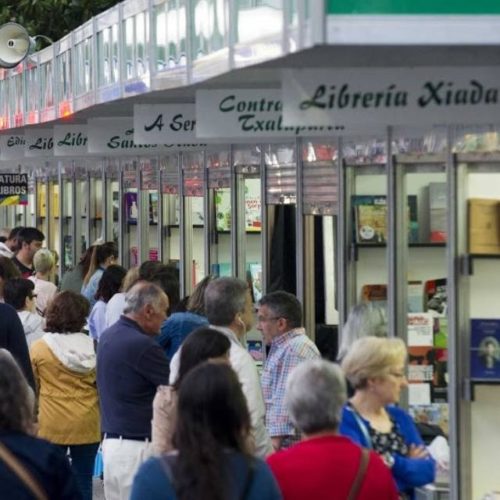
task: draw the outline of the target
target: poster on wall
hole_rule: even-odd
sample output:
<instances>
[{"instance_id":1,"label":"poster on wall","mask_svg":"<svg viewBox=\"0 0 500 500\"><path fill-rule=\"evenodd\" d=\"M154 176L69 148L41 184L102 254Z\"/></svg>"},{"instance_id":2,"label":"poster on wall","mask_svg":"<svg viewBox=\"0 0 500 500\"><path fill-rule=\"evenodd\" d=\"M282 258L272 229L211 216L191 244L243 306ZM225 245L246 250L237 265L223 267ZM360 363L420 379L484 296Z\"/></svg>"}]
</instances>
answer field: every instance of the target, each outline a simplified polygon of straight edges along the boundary
<instances>
[{"instance_id":1,"label":"poster on wall","mask_svg":"<svg viewBox=\"0 0 500 500\"><path fill-rule=\"evenodd\" d=\"M0 173L0 206L21 205L28 205L28 174L24 173Z\"/></svg>"}]
</instances>

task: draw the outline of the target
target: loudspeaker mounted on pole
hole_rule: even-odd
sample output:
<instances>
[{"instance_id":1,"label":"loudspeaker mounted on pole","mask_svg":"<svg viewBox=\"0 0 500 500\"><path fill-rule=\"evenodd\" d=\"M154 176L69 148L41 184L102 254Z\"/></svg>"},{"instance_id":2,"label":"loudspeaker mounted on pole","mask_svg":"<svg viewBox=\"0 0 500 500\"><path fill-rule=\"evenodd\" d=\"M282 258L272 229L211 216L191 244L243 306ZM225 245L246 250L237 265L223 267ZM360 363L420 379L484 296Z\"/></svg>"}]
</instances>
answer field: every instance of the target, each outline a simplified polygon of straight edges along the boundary
<instances>
[{"instance_id":1,"label":"loudspeaker mounted on pole","mask_svg":"<svg viewBox=\"0 0 500 500\"><path fill-rule=\"evenodd\" d=\"M30 54L34 52L36 44L35 37L30 37L26 29L22 26L14 22L10 22L0 26L0 67L5 68L13 68L21 62Z\"/></svg>"}]
</instances>

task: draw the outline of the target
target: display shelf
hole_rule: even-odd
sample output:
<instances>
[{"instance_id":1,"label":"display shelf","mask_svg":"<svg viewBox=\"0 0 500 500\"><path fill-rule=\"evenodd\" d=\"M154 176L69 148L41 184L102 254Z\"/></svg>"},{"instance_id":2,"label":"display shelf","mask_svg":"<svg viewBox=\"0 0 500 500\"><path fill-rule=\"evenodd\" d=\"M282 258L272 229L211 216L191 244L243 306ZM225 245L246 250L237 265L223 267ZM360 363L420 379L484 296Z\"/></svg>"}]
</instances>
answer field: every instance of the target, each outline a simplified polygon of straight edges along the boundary
<instances>
[{"instance_id":1,"label":"display shelf","mask_svg":"<svg viewBox=\"0 0 500 500\"><path fill-rule=\"evenodd\" d=\"M359 249L364 249L385 248L388 246L384 243L351 243L349 255L351 261L358 261L359 257ZM412 243L407 246L410 248L430 249L433 248L446 248L446 243Z\"/></svg>"},{"instance_id":2,"label":"display shelf","mask_svg":"<svg viewBox=\"0 0 500 500\"><path fill-rule=\"evenodd\" d=\"M472 276L474 273L474 260L500 260L500 254L478 254L470 253L462 256L461 260L462 264L461 263L462 274L465 275Z\"/></svg>"}]
</instances>

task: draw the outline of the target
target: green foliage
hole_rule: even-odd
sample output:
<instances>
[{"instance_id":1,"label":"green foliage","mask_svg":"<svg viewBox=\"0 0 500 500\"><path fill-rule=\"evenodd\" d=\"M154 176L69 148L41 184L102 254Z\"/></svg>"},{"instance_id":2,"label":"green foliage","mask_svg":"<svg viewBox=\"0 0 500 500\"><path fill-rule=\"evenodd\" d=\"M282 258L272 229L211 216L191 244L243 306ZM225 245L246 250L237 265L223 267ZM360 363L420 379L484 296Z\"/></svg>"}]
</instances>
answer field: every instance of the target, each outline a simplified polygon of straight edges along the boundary
<instances>
[{"instance_id":1,"label":"green foliage","mask_svg":"<svg viewBox=\"0 0 500 500\"><path fill-rule=\"evenodd\" d=\"M92 17L116 4L119 0L1 0L0 5L0 25L10 21L17 22L26 28L31 36L46 35L54 41L58 40L85 22Z\"/></svg>"}]
</instances>

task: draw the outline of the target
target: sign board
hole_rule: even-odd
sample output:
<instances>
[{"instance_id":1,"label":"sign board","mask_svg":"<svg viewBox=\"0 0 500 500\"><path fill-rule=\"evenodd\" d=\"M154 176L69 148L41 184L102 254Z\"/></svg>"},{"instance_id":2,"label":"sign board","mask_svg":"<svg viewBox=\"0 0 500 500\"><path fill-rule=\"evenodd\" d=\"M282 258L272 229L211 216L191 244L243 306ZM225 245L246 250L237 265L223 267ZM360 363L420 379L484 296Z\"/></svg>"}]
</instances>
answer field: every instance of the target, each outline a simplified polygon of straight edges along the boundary
<instances>
[{"instance_id":1,"label":"sign board","mask_svg":"<svg viewBox=\"0 0 500 500\"><path fill-rule=\"evenodd\" d=\"M52 157L54 150L53 131L51 127L50 129L26 129L25 134L25 157L29 158Z\"/></svg>"},{"instance_id":2,"label":"sign board","mask_svg":"<svg viewBox=\"0 0 500 500\"><path fill-rule=\"evenodd\" d=\"M25 143L26 141L24 135L0 135L0 160L15 160L24 158Z\"/></svg>"},{"instance_id":3,"label":"sign board","mask_svg":"<svg viewBox=\"0 0 500 500\"><path fill-rule=\"evenodd\" d=\"M134 105L134 142L137 144L150 144L195 143L197 142L195 131L196 122L195 117L195 104L178 104L172 105Z\"/></svg>"},{"instance_id":4,"label":"sign board","mask_svg":"<svg viewBox=\"0 0 500 500\"><path fill-rule=\"evenodd\" d=\"M283 112L284 122L287 126L328 125L342 125L346 127L396 125L433 125L494 123L500 120L500 67L481 67L469 68L453 67L431 68L423 67L418 68L381 68L359 69L314 69L284 70L282 74Z\"/></svg>"},{"instance_id":5,"label":"sign board","mask_svg":"<svg viewBox=\"0 0 500 500\"><path fill-rule=\"evenodd\" d=\"M134 140L134 135L133 118L98 118L88 120L88 153L101 154L108 156L121 156L132 155L136 156L147 155L152 155L160 153L168 153L177 150L199 149L203 148L206 144L194 143L137 144Z\"/></svg>"},{"instance_id":6,"label":"sign board","mask_svg":"<svg viewBox=\"0 0 500 500\"><path fill-rule=\"evenodd\" d=\"M469 14L477 14L481 15L492 14L500 14L500 2L493 0L477 0L473 2L469 0L441 0L438 2L434 0L372 0L369 2L362 0L344 0L340 2L337 0L328 0L327 5L327 13L332 14L352 14L356 15L377 14L414 14L418 15L441 14L456 14L460 15Z\"/></svg>"},{"instance_id":7,"label":"sign board","mask_svg":"<svg viewBox=\"0 0 500 500\"><path fill-rule=\"evenodd\" d=\"M300 124L288 127L283 124L281 93L279 89L232 89L228 90L197 90L196 95L196 134L198 138L223 140L227 139L258 138L290 138L302 135L311 136L330 136L336 132L343 132L343 127L338 129L329 125L325 126L304 126Z\"/></svg>"},{"instance_id":8,"label":"sign board","mask_svg":"<svg viewBox=\"0 0 500 500\"><path fill-rule=\"evenodd\" d=\"M81 156L87 154L88 137L87 136L87 125L54 125L54 152L55 156Z\"/></svg>"},{"instance_id":9,"label":"sign board","mask_svg":"<svg viewBox=\"0 0 500 500\"><path fill-rule=\"evenodd\" d=\"M0 172L0 206L19 205L27 205L28 201L28 173L8 173Z\"/></svg>"}]
</instances>

